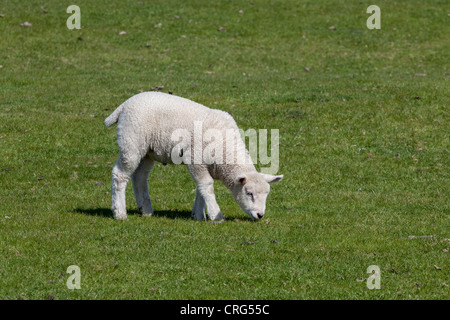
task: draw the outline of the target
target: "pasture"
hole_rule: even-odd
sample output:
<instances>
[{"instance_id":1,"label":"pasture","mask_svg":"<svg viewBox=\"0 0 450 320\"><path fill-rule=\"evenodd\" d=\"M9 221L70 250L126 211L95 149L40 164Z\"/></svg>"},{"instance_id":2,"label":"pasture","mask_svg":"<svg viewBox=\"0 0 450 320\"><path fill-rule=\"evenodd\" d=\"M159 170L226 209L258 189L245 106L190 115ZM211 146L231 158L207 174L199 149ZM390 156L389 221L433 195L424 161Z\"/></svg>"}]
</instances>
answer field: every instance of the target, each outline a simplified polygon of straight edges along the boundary
<instances>
[{"instance_id":1,"label":"pasture","mask_svg":"<svg viewBox=\"0 0 450 320\"><path fill-rule=\"evenodd\" d=\"M31 1L4 0L0 5L0 299L439 299L449 298L449 116L450 6L448 1L328 1L322 0L184 1L168 0L84 1ZM111 211L111 171L118 154L115 127L107 129L102 121L121 103L139 91L166 91L232 114L240 129L279 129L279 171L285 179L271 187L264 219L253 222L235 203L230 192L217 180L215 187L217 200L227 221L220 223L194 221L190 216L195 197L195 186L185 167L155 164L148 183L155 215L141 218L137 213L131 182L127 189L128 220L114 221ZM373 3L381 8L381 29L368 29L366 8ZM68 30L66 8L75 3L80 9L81 29ZM70 290L66 285L71 264L80 267L81 289ZM367 288L368 266L380 267L380 290Z\"/></svg>"}]
</instances>

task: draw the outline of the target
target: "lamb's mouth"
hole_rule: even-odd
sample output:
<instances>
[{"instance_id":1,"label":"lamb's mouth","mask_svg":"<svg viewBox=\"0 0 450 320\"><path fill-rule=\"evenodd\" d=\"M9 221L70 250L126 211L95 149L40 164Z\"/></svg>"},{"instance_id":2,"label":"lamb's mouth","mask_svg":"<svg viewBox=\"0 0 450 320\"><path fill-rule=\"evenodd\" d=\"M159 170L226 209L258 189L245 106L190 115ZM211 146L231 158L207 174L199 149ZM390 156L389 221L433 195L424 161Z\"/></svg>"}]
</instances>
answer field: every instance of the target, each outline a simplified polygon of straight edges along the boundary
<instances>
[{"instance_id":1,"label":"lamb's mouth","mask_svg":"<svg viewBox=\"0 0 450 320\"><path fill-rule=\"evenodd\" d=\"M264 214L264 213L259 212L255 211L253 212L247 212L250 217L254 220L261 220L263 218Z\"/></svg>"}]
</instances>

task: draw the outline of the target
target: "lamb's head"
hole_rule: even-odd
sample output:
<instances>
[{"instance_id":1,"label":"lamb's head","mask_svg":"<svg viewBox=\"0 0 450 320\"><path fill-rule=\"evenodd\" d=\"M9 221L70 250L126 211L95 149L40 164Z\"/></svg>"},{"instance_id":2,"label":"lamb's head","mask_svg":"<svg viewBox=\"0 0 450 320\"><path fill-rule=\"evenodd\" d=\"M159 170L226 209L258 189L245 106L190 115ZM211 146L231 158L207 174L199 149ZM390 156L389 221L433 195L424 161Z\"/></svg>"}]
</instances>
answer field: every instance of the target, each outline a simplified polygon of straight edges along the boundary
<instances>
[{"instance_id":1,"label":"lamb's head","mask_svg":"<svg viewBox=\"0 0 450 320\"><path fill-rule=\"evenodd\" d=\"M240 174L235 178L234 183L233 194L236 201L244 212L254 219L260 219L264 216L266 204L266 200L270 190L270 183L274 183L280 181L283 177L283 175L276 176L272 175L255 172Z\"/></svg>"}]
</instances>

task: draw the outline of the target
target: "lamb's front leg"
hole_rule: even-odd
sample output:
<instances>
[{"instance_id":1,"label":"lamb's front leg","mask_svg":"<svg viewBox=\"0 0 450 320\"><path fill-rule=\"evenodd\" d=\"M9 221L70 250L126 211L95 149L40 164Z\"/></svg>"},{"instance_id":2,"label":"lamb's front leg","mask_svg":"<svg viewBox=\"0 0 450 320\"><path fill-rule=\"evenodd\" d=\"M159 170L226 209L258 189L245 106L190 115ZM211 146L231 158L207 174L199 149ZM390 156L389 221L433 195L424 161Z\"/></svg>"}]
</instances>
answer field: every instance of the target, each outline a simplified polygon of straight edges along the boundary
<instances>
[{"instance_id":1,"label":"lamb's front leg","mask_svg":"<svg viewBox=\"0 0 450 320\"><path fill-rule=\"evenodd\" d=\"M210 174L205 166L199 165L188 165L188 169L197 186L197 192L196 201L194 204L193 212L195 209L194 217L197 219L201 217L203 220L204 212L204 208L206 204L208 217L212 220L224 220L225 218L222 213L216 201L213 187L214 181Z\"/></svg>"},{"instance_id":2,"label":"lamb's front leg","mask_svg":"<svg viewBox=\"0 0 450 320\"><path fill-rule=\"evenodd\" d=\"M196 192L196 196L194 204L192 211L192 217L196 220L206 220L205 210L206 204L205 200L203 198L198 190Z\"/></svg>"},{"instance_id":3,"label":"lamb's front leg","mask_svg":"<svg viewBox=\"0 0 450 320\"><path fill-rule=\"evenodd\" d=\"M210 183L204 183L197 185L197 189L198 189L206 204L207 209L207 213L210 219L215 221L220 220L224 220L225 218L222 213L216 201L215 195L214 192L213 184L212 182Z\"/></svg>"}]
</instances>

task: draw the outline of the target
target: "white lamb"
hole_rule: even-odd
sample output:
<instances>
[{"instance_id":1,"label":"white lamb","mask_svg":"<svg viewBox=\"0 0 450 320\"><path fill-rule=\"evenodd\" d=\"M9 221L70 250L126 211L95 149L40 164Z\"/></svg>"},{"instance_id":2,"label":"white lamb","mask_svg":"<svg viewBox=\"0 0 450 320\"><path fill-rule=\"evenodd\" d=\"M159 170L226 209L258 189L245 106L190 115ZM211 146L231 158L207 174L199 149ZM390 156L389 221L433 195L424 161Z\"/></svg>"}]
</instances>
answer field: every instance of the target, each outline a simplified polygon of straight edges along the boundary
<instances>
[{"instance_id":1,"label":"white lamb","mask_svg":"<svg viewBox=\"0 0 450 320\"><path fill-rule=\"evenodd\" d=\"M277 182L283 179L282 175L276 176L257 172L240 136L234 119L226 112L209 108L187 99L159 92L145 92L133 96L118 107L105 121L105 125L109 127L117 122L117 138L119 149L119 157L112 171L112 209L115 219L121 220L126 219L125 189L129 178L131 178L138 210L145 216L153 214L147 179L155 160L164 164L184 161L197 187L196 196L191 216L199 220L206 219L205 206L210 220L222 220L224 217L215 199L213 184L214 179L219 179L230 190L241 209L255 219L260 219L264 216L266 199L270 190L269 183ZM216 141L214 152L199 159L196 155L206 155L205 150L208 146L204 140L199 144L194 138L200 134L208 136L209 129L215 129L216 137L223 137L222 141ZM245 161L238 161L238 154L243 151ZM223 156L228 161L217 161L218 156ZM235 141L231 148L229 141Z\"/></svg>"}]
</instances>

